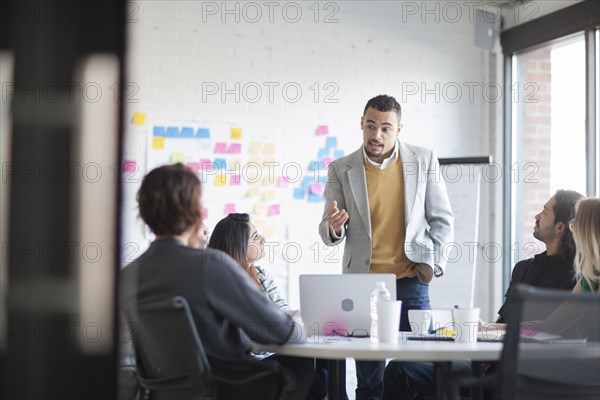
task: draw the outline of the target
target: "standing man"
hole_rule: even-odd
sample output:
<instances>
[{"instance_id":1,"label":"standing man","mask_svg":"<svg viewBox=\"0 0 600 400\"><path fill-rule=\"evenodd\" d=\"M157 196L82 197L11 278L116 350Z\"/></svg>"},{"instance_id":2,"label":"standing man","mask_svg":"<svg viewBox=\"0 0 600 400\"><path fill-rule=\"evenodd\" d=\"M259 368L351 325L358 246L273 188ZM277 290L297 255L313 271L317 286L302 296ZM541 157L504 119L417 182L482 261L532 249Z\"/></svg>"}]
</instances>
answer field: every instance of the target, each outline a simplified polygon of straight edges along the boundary
<instances>
[{"instance_id":1,"label":"standing man","mask_svg":"<svg viewBox=\"0 0 600 400\"><path fill-rule=\"evenodd\" d=\"M400 329L409 332L408 309L430 309L428 284L434 276L442 276L446 263L442 256L442 247L453 240L453 216L438 161L432 150L404 143L397 138L401 129L401 106L392 96L380 95L368 100L361 118L361 128L363 132L363 145L356 152L330 163L328 169L328 182L325 189L325 206L324 215L319 227L320 236L326 245L338 245L346 238L342 267L344 273L393 273L397 276L396 287L397 299L402 301ZM357 380L356 399L381 399L383 371L386 364L382 362L356 362Z\"/></svg>"}]
</instances>

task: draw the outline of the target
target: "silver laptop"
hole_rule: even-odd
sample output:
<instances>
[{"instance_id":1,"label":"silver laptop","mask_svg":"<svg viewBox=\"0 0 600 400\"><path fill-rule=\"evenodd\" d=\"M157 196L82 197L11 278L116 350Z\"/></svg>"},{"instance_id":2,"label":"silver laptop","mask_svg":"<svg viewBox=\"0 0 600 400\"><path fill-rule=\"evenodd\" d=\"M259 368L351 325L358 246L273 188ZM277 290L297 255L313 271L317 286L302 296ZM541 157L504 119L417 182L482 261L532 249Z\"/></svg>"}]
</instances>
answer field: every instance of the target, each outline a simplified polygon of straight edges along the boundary
<instances>
[{"instance_id":1,"label":"silver laptop","mask_svg":"<svg viewBox=\"0 0 600 400\"><path fill-rule=\"evenodd\" d=\"M370 295L375 288L377 282L384 281L392 299L396 300L396 278L394 274L355 274L333 275L304 275L299 277L301 315L306 327L309 336L320 335L330 335L364 337L368 336L370 331Z\"/></svg>"}]
</instances>

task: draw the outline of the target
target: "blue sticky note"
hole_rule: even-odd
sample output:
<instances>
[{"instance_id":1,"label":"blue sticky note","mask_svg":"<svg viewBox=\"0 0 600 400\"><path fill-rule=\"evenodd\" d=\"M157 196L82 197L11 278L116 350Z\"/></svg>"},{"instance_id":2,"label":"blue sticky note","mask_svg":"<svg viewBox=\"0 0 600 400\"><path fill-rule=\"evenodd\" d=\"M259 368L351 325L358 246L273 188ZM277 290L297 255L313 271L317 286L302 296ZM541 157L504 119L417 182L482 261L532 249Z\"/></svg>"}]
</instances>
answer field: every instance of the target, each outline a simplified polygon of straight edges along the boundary
<instances>
[{"instance_id":1,"label":"blue sticky note","mask_svg":"<svg viewBox=\"0 0 600 400\"><path fill-rule=\"evenodd\" d=\"M309 185L314 182L312 177L308 176L307 176L303 178L302 183L302 187L307 189L311 186Z\"/></svg>"},{"instance_id":2,"label":"blue sticky note","mask_svg":"<svg viewBox=\"0 0 600 400\"><path fill-rule=\"evenodd\" d=\"M318 159L322 159L329 156L329 148L321 148L323 149L319 149L318 155Z\"/></svg>"},{"instance_id":3,"label":"blue sticky note","mask_svg":"<svg viewBox=\"0 0 600 400\"><path fill-rule=\"evenodd\" d=\"M300 200L304 199L306 192L307 191L303 188L295 188L293 194L293 198L296 199L300 199Z\"/></svg>"},{"instance_id":4,"label":"blue sticky note","mask_svg":"<svg viewBox=\"0 0 600 400\"><path fill-rule=\"evenodd\" d=\"M344 150L334 150L334 156L336 159L340 158L344 156Z\"/></svg>"},{"instance_id":5,"label":"blue sticky note","mask_svg":"<svg viewBox=\"0 0 600 400\"><path fill-rule=\"evenodd\" d=\"M200 128L197 130L196 137L199 138L210 138L210 130L207 128Z\"/></svg>"},{"instance_id":6,"label":"blue sticky note","mask_svg":"<svg viewBox=\"0 0 600 400\"><path fill-rule=\"evenodd\" d=\"M318 179L318 181L324 185L327 183L327 177L326 175L324 176L320 176Z\"/></svg>"},{"instance_id":7,"label":"blue sticky note","mask_svg":"<svg viewBox=\"0 0 600 400\"><path fill-rule=\"evenodd\" d=\"M309 170L313 170L312 171L316 170L320 170L324 169L324 166L322 162L320 161L318 161L314 160L316 161L311 161L309 164Z\"/></svg>"},{"instance_id":8,"label":"blue sticky note","mask_svg":"<svg viewBox=\"0 0 600 400\"><path fill-rule=\"evenodd\" d=\"M214 168L217 169L225 169L226 167L226 159L222 158L215 158L213 162Z\"/></svg>"},{"instance_id":9,"label":"blue sticky note","mask_svg":"<svg viewBox=\"0 0 600 400\"><path fill-rule=\"evenodd\" d=\"M185 138L193 138L194 136L194 129L190 127L183 127L181 131L181 136Z\"/></svg>"},{"instance_id":10,"label":"blue sticky note","mask_svg":"<svg viewBox=\"0 0 600 400\"><path fill-rule=\"evenodd\" d=\"M331 136L326 138L326 146L328 149L331 148L337 147L337 137Z\"/></svg>"},{"instance_id":11,"label":"blue sticky note","mask_svg":"<svg viewBox=\"0 0 600 400\"><path fill-rule=\"evenodd\" d=\"M179 129L176 127L169 127L167 128L166 137L173 138L179 137Z\"/></svg>"},{"instance_id":12,"label":"blue sticky note","mask_svg":"<svg viewBox=\"0 0 600 400\"><path fill-rule=\"evenodd\" d=\"M308 198L308 202L312 203L319 202L323 200L323 196L319 194L311 193L309 193Z\"/></svg>"},{"instance_id":13,"label":"blue sticky note","mask_svg":"<svg viewBox=\"0 0 600 400\"><path fill-rule=\"evenodd\" d=\"M165 127L161 126L155 126L153 129L153 136L156 137L164 137L166 136L166 132Z\"/></svg>"}]
</instances>

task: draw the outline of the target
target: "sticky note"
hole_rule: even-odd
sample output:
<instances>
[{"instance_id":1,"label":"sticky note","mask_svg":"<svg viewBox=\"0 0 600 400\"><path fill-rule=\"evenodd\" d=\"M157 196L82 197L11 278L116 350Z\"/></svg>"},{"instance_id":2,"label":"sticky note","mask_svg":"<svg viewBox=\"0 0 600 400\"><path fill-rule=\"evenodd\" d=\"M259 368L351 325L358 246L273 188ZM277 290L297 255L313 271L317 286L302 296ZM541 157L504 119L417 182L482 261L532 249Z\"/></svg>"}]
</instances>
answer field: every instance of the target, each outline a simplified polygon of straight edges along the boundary
<instances>
[{"instance_id":1,"label":"sticky note","mask_svg":"<svg viewBox=\"0 0 600 400\"><path fill-rule=\"evenodd\" d=\"M196 162L187 162L186 165L189 168L195 173L197 173L201 170L201 166L200 163Z\"/></svg>"},{"instance_id":2,"label":"sticky note","mask_svg":"<svg viewBox=\"0 0 600 400\"><path fill-rule=\"evenodd\" d=\"M255 204L253 209L253 213L257 215L267 215L268 211L268 207L266 203L262 202L260 202Z\"/></svg>"},{"instance_id":3,"label":"sticky note","mask_svg":"<svg viewBox=\"0 0 600 400\"><path fill-rule=\"evenodd\" d=\"M313 193L309 193L308 200L308 202L312 203L319 202L323 200L323 196L318 194Z\"/></svg>"},{"instance_id":4,"label":"sticky note","mask_svg":"<svg viewBox=\"0 0 600 400\"><path fill-rule=\"evenodd\" d=\"M312 177L308 176L305 176L302 180L302 187L308 189L313 181Z\"/></svg>"},{"instance_id":5,"label":"sticky note","mask_svg":"<svg viewBox=\"0 0 600 400\"><path fill-rule=\"evenodd\" d=\"M207 128L198 128L197 132L196 133L196 137L199 138L205 139L210 138L210 130Z\"/></svg>"},{"instance_id":6,"label":"sticky note","mask_svg":"<svg viewBox=\"0 0 600 400\"><path fill-rule=\"evenodd\" d=\"M263 200L267 201L271 201L275 199L276 197L276 193L275 189L268 189L264 191L263 196Z\"/></svg>"},{"instance_id":7,"label":"sticky note","mask_svg":"<svg viewBox=\"0 0 600 400\"><path fill-rule=\"evenodd\" d=\"M322 125L318 126L316 131L317 135L326 135L329 133L329 129L327 125Z\"/></svg>"},{"instance_id":8,"label":"sticky note","mask_svg":"<svg viewBox=\"0 0 600 400\"><path fill-rule=\"evenodd\" d=\"M222 158L215 158L213 162L213 164L214 168L219 169L225 169L226 167L226 159Z\"/></svg>"},{"instance_id":9,"label":"sticky note","mask_svg":"<svg viewBox=\"0 0 600 400\"><path fill-rule=\"evenodd\" d=\"M139 125L143 125L145 124L146 114L144 113L138 112L134 112L134 114L132 120L133 124Z\"/></svg>"},{"instance_id":10,"label":"sticky note","mask_svg":"<svg viewBox=\"0 0 600 400\"><path fill-rule=\"evenodd\" d=\"M276 148L274 143L265 143L263 149L263 154L270 155L275 154L275 148Z\"/></svg>"},{"instance_id":11,"label":"sticky note","mask_svg":"<svg viewBox=\"0 0 600 400\"><path fill-rule=\"evenodd\" d=\"M344 155L344 150L334 150L334 158L338 159L339 158L343 157Z\"/></svg>"},{"instance_id":12,"label":"sticky note","mask_svg":"<svg viewBox=\"0 0 600 400\"><path fill-rule=\"evenodd\" d=\"M273 204L268 206L268 215L271 216L280 215L280 205L278 204Z\"/></svg>"},{"instance_id":13,"label":"sticky note","mask_svg":"<svg viewBox=\"0 0 600 400\"><path fill-rule=\"evenodd\" d=\"M230 143L228 151L231 154L240 154L242 146L241 143Z\"/></svg>"},{"instance_id":14,"label":"sticky note","mask_svg":"<svg viewBox=\"0 0 600 400\"><path fill-rule=\"evenodd\" d=\"M224 142L218 142L215 144L215 148L214 153L219 154L227 153L227 144Z\"/></svg>"},{"instance_id":15,"label":"sticky note","mask_svg":"<svg viewBox=\"0 0 600 400\"><path fill-rule=\"evenodd\" d=\"M329 156L329 149L327 148L321 148L323 149L319 149L318 154L318 159L323 159L325 157Z\"/></svg>"},{"instance_id":16,"label":"sticky note","mask_svg":"<svg viewBox=\"0 0 600 400\"><path fill-rule=\"evenodd\" d=\"M322 160L323 168L326 169L327 169L330 163L334 161L334 158L332 157L324 157Z\"/></svg>"},{"instance_id":17,"label":"sticky note","mask_svg":"<svg viewBox=\"0 0 600 400\"><path fill-rule=\"evenodd\" d=\"M323 185L319 182L315 182L311 184L309 190L311 194L323 194L324 190Z\"/></svg>"},{"instance_id":18,"label":"sticky note","mask_svg":"<svg viewBox=\"0 0 600 400\"><path fill-rule=\"evenodd\" d=\"M215 186L219 187L226 186L227 182L227 178L226 175L222 174L219 174L215 176Z\"/></svg>"},{"instance_id":19,"label":"sticky note","mask_svg":"<svg viewBox=\"0 0 600 400\"><path fill-rule=\"evenodd\" d=\"M226 215L237 212L236 211L236 205L233 203L226 203L224 207L224 214Z\"/></svg>"},{"instance_id":20,"label":"sticky note","mask_svg":"<svg viewBox=\"0 0 600 400\"><path fill-rule=\"evenodd\" d=\"M240 170L242 166L242 162L240 158L230 159L229 164L230 168L234 170Z\"/></svg>"},{"instance_id":21,"label":"sticky note","mask_svg":"<svg viewBox=\"0 0 600 400\"><path fill-rule=\"evenodd\" d=\"M250 164L254 168L260 168L262 164L262 159L259 157L250 156L247 165Z\"/></svg>"},{"instance_id":22,"label":"sticky note","mask_svg":"<svg viewBox=\"0 0 600 400\"><path fill-rule=\"evenodd\" d=\"M248 153L255 155L260 154L260 153L262 150L262 144L254 142L252 142L248 148Z\"/></svg>"},{"instance_id":23,"label":"sticky note","mask_svg":"<svg viewBox=\"0 0 600 400\"><path fill-rule=\"evenodd\" d=\"M231 128L230 133L230 138L233 140L241 140L242 138L242 128Z\"/></svg>"},{"instance_id":24,"label":"sticky note","mask_svg":"<svg viewBox=\"0 0 600 400\"><path fill-rule=\"evenodd\" d=\"M165 127L161 126L156 126L154 127L153 128L153 136L156 137L165 137L166 135L166 131Z\"/></svg>"},{"instance_id":25,"label":"sticky note","mask_svg":"<svg viewBox=\"0 0 600 400\"><path fill-rule=\"evenodd\" d=\"M153 137L152 144L152 149L164 149L165 145L165 138L163 137Z\"/></svg>"},{"instance_id":26,"label":"sticky note","mask_svg":"<svg viewBox=\"0 0 600 400\"><path fill-rule=\"evenodd\" d=\"M167 128L166 137L173 138L179 137L179 129L176 127L169 127Z\"/></svg>"},{"instance_id":27,"label":"sticky note","mask_svg":"<svg viewBox=\"0 0 600 400\"><path fill-rule=\"evenodd\" d=\"M199 164L201 170L203 170L210 169L212 165L212 161L208 159L200 159L198 164Z\"/></svg>"},{"instance_id":28,"label":"sticky note","mask_svg":"<svg viewBox=\"0 0 600 400\"><path fill-rule=\"evenodd\" d=\"M277 183L279 187L288 187L289 183L288 178L285 176L282 176L278 177Z\"/></svg>"},{"instance_id":29,"label":"sticky note","mask_svg":"<svg viewBox=\"0 0 600 400\"><path fill-rule=\"evenodd\" d=\"M135 173L137 170L137 164L135 160L124 160L123 168L123 172L130 173Z\"/></svg>"},{"instance_id":30,"label":"sticky note","mask_svg":"<svg viewBox=\"0 0 600 400\"><path fill-rule=\"evenodd\" d=\"M180 152L175 152L171 154L171 158L170 159L172 164L178 163L182 163L186 160L185 159L184 153Z\"/></svg>"},{"instance_id":31,"label":"sticky note","mask_svg":"<svg viewBox=\"0 0 600 400\"><path fill-rule=\"evenodd\" d=\"M320 161L316 160L309 162L309 170L319 170L323 169L323 163Z\"/></svg>"},{"instance_id":32,"label":"sticky note","mask_svg":"<svg viewBox=\"0 0 600 400\"><path fill-rule=\"evenodd\" d=\"M326 138L326 146L328 149L331 148L337 147L337 137L333 136Z\"/></svg>"},{"instance_id":33,"label":"sticky note","mask_svg":"<svg viewBox=\"0 0 600 400\"><path fill-rule=\"evenodd\" d=\"M202 216L202 219L205 220L208 218L208 209L203 207L201 212Z\"/></svg>"},{"instance_id":34,"label":"sticky note","mask_svg":"<svg viewBox=\"0 0 600 400\"><path fill-rule=\"evenodd\" d=\"M304 188L294 188L293 197L295 199L304 199L305 195L306 192Z\"/></svg>"},{"instance_id":35,"label":"sticky note","mask_svg":"<svg viewBox=\"0 0 600 400\"><path fill-rule=\"evenodd\" d=\"M262 191L260 187L250 187L247 193L247 196L250 197L256 197L261 195L261 191Z\"/></svg>"},{"instance_id":36,"label":"sticky note","mask_svg":"<svg viewBox=\"0 0 600 400\"><path fill-rule=\"evenodd\" d=\"M181 137L188 138L193 138L194 136L194 129L190 127L183 127L181 131Z\"/></svg>"},{"instance_id":37,"label":"sticky note","mask_svg":"<svg viewBox=\"0 0 600 400\"><path fill-rule=\"evenodd\" d=\"M239 186L241 183L241 176L239 175L233 175L230 180L230 186Z\"/></svg>"}]
</instances>

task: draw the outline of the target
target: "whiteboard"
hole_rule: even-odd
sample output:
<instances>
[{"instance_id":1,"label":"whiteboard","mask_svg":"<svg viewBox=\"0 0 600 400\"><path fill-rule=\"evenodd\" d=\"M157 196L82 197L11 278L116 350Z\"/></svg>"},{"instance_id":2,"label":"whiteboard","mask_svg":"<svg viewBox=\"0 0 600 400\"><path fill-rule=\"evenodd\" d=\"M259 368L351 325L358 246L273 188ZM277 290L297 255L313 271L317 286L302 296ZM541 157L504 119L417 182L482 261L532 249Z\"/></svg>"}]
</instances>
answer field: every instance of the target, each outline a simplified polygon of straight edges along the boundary
<instances>
[{"instance_id":1,"label":"whiteboard","mask_svg":"<svg viewBox=\"0 0 600 400\"><path fill-rule=\"evenodd\" d=\"M474 299L476 264L478 245L478 238L481 167L477 165L452 164L441 166L442 175L445 180L448 194L454 216L454 239L453 243L446 244L442 255L447 261L447 266L442 277L433 279L430 285L430 299L432 308L452 308L456 305L463 307L473 307Z\"/></svg>"}]
</instances>

